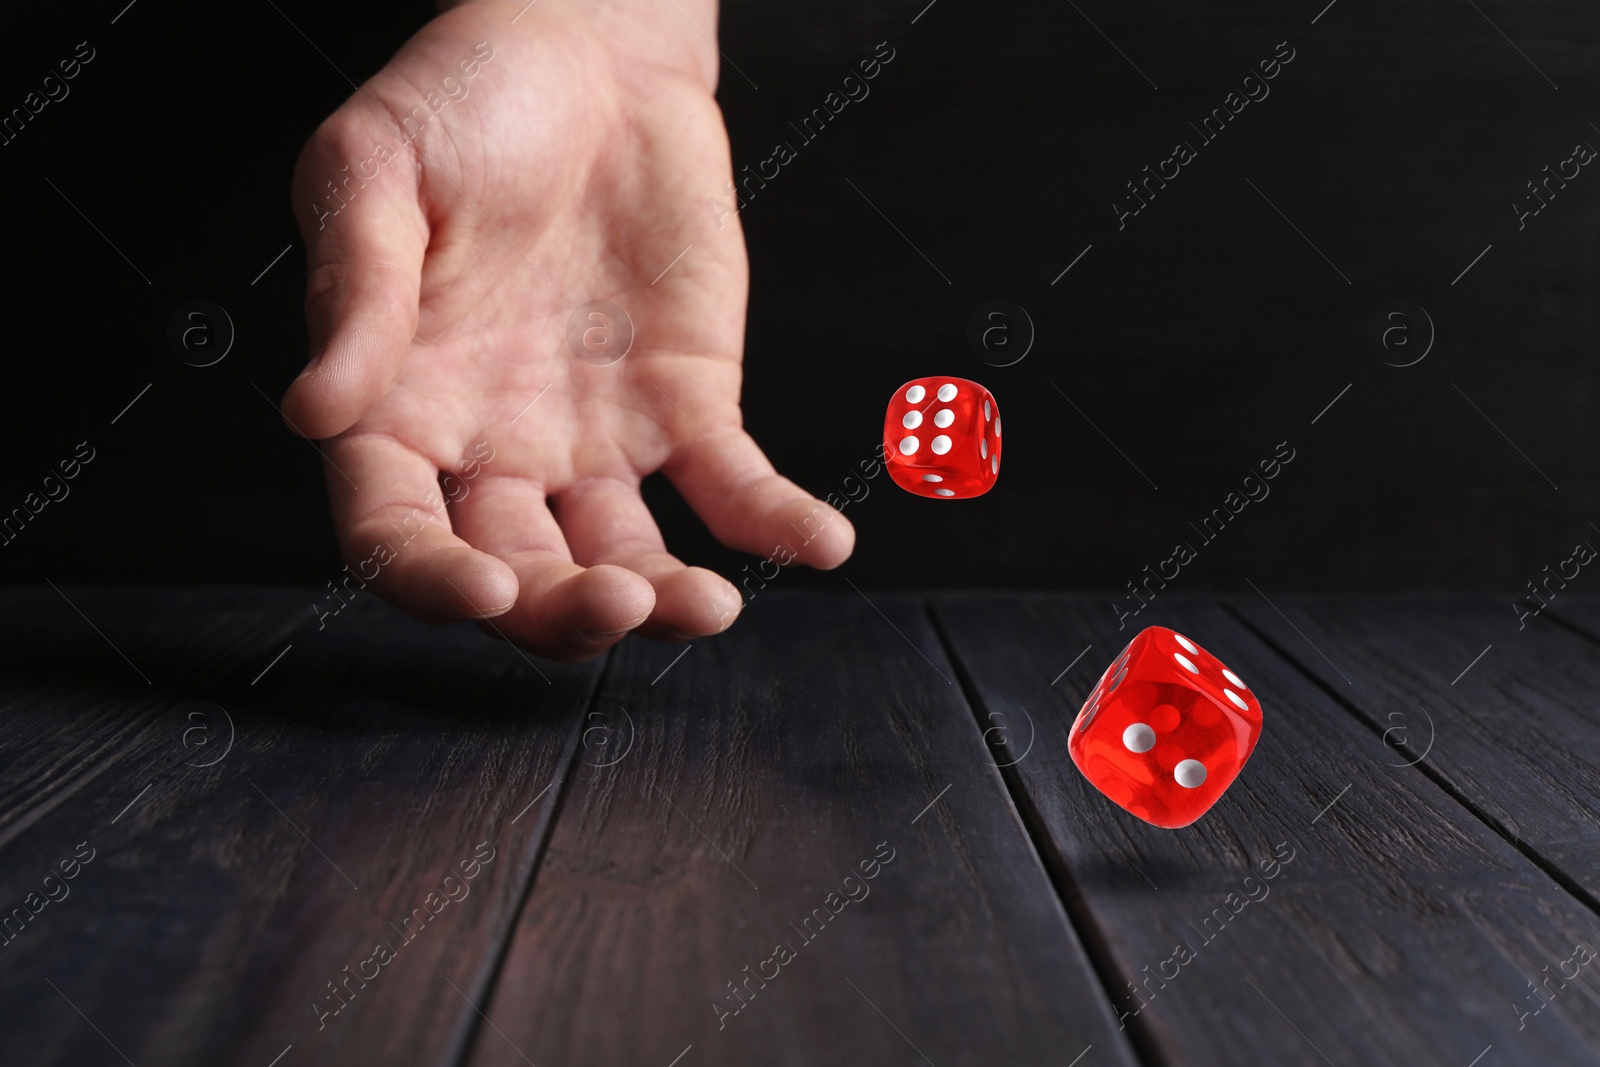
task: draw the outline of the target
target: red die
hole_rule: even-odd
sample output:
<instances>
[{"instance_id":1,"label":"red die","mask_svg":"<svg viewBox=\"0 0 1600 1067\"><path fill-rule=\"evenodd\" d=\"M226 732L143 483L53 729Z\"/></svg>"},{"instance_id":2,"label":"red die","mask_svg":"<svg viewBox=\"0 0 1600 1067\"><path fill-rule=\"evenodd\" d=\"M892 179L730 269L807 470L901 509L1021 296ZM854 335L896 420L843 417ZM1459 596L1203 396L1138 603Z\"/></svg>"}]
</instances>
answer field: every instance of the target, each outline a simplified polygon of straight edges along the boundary
<instances>
[{"instance_id":1,"label":"red die","mask_svg":"<svg viewBox=\"0 0 1600 1067\"><path fill-rule=\"evenodd\" d=\"M1184 827L1202 816L1233 782L1254 749L1262 727L1261 706L1241 679L1193 641L1165 627L1151 626L1135 636L1103 674L1074 722L1068 746L1073 760L1085 777L1110 799L1142 820L1164 828Z\"/></svg>"},{"instance_id":2,"label":"red die","mask_svg":"<svg viewBox=\"0 0 1600 1067\"><path fill-rule=\"evenodd\" d=\"M1000 457L1000 416L994 398L983 386L965 379L950 377L926 377L907 382L899 388L889 403L884 430L884 450L891 479L900 487L918 495L947 498L971 498L987 492L997 480Z\"/></svg>"}]
</instances>

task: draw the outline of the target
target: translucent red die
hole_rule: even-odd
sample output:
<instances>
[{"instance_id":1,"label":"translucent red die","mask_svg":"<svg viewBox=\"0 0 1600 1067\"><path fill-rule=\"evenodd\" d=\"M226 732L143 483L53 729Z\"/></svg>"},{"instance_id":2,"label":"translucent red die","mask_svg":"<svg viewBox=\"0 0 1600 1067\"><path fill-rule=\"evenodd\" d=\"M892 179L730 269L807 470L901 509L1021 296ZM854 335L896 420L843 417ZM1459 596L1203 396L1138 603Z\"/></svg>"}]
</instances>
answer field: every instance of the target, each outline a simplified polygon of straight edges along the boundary
<instances>
[{"instance_id":1,"label":"translucent red die","mask_svg":"<svg viewBox=\"0 0 1600 1067\"><path fill-rule=\"evenodd\" d=\"M1262 710L1250 688L1217 658L1180 633L1156 625L1136 635L1109 666L1089 696L1072 727L1068 748L1077 767L1100 792L1136 817L1162 828L1180 828L1200 818L1233 783L1256 745L1262 727Z\"/></svg>"},{"instance_id":2,"label":"translucent red die","mask_svg":"<svg viewBox=\"0 0 1600 1067\"><path fill-rule=\"evenodd\" d=\"M992 393L977 383L953 376L918 378L901 386L889 401L884 430L884 452L891 479L902 488L915 494L936 498L971 498L987 492L997 480L1000 463L1001 435L1000 414Z\"/></svg>"}]
</instances>

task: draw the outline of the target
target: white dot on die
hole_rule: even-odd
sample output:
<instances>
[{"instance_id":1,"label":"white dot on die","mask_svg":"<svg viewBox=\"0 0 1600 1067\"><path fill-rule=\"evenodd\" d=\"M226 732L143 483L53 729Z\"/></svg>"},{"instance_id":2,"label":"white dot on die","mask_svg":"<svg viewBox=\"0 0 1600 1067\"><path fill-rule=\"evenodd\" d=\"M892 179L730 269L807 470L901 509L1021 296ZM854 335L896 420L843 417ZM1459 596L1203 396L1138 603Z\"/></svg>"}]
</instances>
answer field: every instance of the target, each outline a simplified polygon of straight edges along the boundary
<instances>
[{"instance_id":1,"label":"white dot on die","mask_svg":"<svg viewBox=\"0 0 1600 1067\"><path fill-rule=\"evenodd\" d=\"M1207 771L1204 765L1197 760L1186 759L1179 762L1174 769L1174 777L1179 785L1191 789L1199 787L1206 780Z\"/></svg>"},{"instance_id":2,"label":"white dot on die","mask_svg":"<svg viewBox=\"0 0 1600 1067\"><path fill-rule=\"evenodd\" d=\"M942 476L930 473L926 473L922 475L923 481L934 482L942 482L943 480Z\"/></svg>"},{"instance_id":3,"label":"white dot on die","mask_svg":"<svg viewBox=\"0 0 1600 1067\"><path fill-rule=\"evenodd\" d=\"M937 495L947 497L951 497L955 495L953 490L946 488L939 488L935 490Z\"/></svg>"},{"instance_id":4,"label":"white dot on die","mask_svg":"<svg viewBox=\"0 0 1600 1067\"><path fill-rule=\"evenodd\" d=\"M922 401L926 393L924 387L920 385L913 385L908 389L904 395L907 402L912 403L918 403Z\"/></svg>"},{"instance_id":5,"label":"white dot on die","mask_svg":"<svg viewBox=\"0 0 1600 1067\"><path fill-rule=\"evenodd\" d=\"M1192 654L1197 653L1197 647L1185 637L1183 635L1174 633L1174 636L1180 645Z\"/></svg>"},{"instance_id":6,"label":"white dot on die","mask_svg":"<svg viewBox=\"0 0 1600 1067\"><path fill-rule=\"evenodd\" d=\"M980 439L980 458L988 458L987 442L986 439Z\"/></svg>"},{"instance_id":7,"label":"white dot on die","mask_svg":"<svg viewBox=\"0 0 1600 1067\"><path fill-rule=\"evenodd\" d=\"M994 421L995 434L997 438L1001 435L1001 421L997 416Z\"/></svg>"},{"instance_id":8,"label":"white dot on die","mask_svg":"<svg viewBox=\"0 0 1600 1067\"><path fill-rule=\"evenodd\" d=\"M938 435L932 439L930 446L935 454L943 455L949 451L952 443L950 438L945 435Z\"/></svg>"},{"instance_id":9,"label":"white dot on die","mask_svg":"<svg viewBox=\"0 0 1600 1067\"><path fill-rule=\"evenodd\" d=\"M1198 669L1195 664L1181 653L1174 653L1174 658L1185 668L1192 673L1199 674Z\"/></svg>"},{"instance_id":10,"label":"white dot on die","mask_svg":"<svg viewBox=\"0 0 1600 1067\"><path fill-rule=\"evenodd\" d=\"M939 401L943 402L947 402L955 398L957 394L957 387L949 382L940 386L936 394Z\"/></svg>"},{"instance_id":11,"label":"white dot on die","mask_svg":"<svg viewBox=\"0 0 1600 1067\"><path fill-rule=\"evenodd\" d=\"M910 455L916 452L920 443L918 438L913 435L908 435L901 440L899 447L903 455Z\"/></svg>"},{"instance_id":12,"label":"white dot on die","mask_svg":"<svg viewBox=\"0 0 1600 1067\"><path fill-rule=\"evenodd\" d=\"M1143 723L1134 723L1126 728L1122 736L1122 742L1129 751L1137 753L1147 752L1154 746L1156 739L1155 731L1148 725Z\"/></svg>"},{"instance_id":13,"label":"white dot on die","mask_svg":"<svg viewBox=\"0 0 1600 1067\"><path fill-rule=\"evenodd\" d=\"M992 474L997 474L998 468L998 454L991 458L991 470Z\"/></svg>"},{"instance_id":14,"label":"white dot on die","mask_svg":"<svg viewBox=\"0 0 1600 1067\"><path fill-rule=\"evenodd\" d=\"M985 421L989 421L991 417L990 401L986 399L984 402Z\"/></svg>"},{"instance_id":15,"label":"white dot on die","mask_svg":"<svg viewBox=\"0 0 1600 1067\"><path fill-rule=\"evenodd\" d=\"M905 414L902 421L905 428L910 429L915 429L922 423L922 412L915 410L911 410Z\"/></svg>"},{"instance_id":16,"label":"white dot on die","mask_svg":"<svg viewBox=\"0 0 1600 1067\"><path fill-rule=\"evenodd\" d=\"M935 413L933 421L936 426L942 428L950 426L954 421L955 416L952 410L948 408L944 408Z\"/></svg>"},{"instance_id":17,"label":"white dot on die","mask_svg":"<svg viewBox=\"0 0 1600 1067\"><path fill-rule=\"evenodd\" d=\"M1224 668L1222 673L1226 679L1234 685L1242 689L1249 689L1239 677L1230 670Z\"/></svg>"},{"instance_id":18,"label":"white dot on die","mask_svg":"<svg viewBox=\"0 0 1600 1067\"><path fill-rule=\"evenodd\" d=\"M1249 710L1248 705L1241 697L1230 689L1225 688L1223 691L1225 696L1234 704L1242 710Z\"/></svg>"}]
</instances>

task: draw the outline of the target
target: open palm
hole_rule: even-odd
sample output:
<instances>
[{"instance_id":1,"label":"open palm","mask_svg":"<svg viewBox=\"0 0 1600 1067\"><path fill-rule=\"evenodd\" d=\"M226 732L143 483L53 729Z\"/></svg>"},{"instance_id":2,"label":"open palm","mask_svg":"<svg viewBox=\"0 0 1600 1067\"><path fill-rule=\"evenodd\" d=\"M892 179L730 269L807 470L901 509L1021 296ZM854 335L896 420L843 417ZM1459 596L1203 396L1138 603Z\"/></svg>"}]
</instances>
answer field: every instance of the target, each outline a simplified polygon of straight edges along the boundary
<instances>
[{"instance_id":1,"label":"open palm","mask_svg":"<svg viewBox=\"0 0 1600 1067\"><path fill-rule=\"evenodd\" d=\"M293 200L308 246L312 360L284 397L285 417L298 432L324 439L331 503L344 557L385 597L426 620L497 617L487 626L529 649L567 660L595 655L635 628L652 637L681 640L725 629L743 602L728 581L670 556L638 490L641 478L660 468L724 544L765 555L787 543L802 563L831 568L849 556L854 534L840 514L777 474L742 426L738 401L748 266L736 217L707 210L731 177L727 139L714 98L715 53L642 27L603 27L585 8L469 2L435 20L317 130L297 166ZM578 358L567 342L568 321L578 307L602 299L622 308L636 333L626 357L608 364Z\"/></svg>"}]
</instances>

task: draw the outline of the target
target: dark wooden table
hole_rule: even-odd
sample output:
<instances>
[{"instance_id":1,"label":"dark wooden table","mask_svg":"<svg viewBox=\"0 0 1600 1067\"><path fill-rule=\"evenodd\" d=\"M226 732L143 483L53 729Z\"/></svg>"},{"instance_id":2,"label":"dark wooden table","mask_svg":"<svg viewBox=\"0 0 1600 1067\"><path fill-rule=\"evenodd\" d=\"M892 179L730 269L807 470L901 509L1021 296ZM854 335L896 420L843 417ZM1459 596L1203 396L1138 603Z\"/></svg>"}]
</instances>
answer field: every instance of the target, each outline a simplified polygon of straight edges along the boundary
<instances>
[{"instance_id":1,"label":"dark wooden table","mask_svg":"<svg viewBox=\"0 0 1600 1067\"><path fill-rule=\"evenodd\" d=\"M730 633L683 648L629 639L604 661L573 667L530 658L468 626L429 629L365 595L317 628L303 594L279 590L44 589L6 593L0 647L0 1065L384 1065L1039 1064L1436 1064L1448 1067L1600 1063L1600 602L1563 595L1522 630L1510 604L1486 598L1157 600L1137 619L1190 633L1250 682L1265 709L1264 737L1239 781L1202 821L1176 833L1144 825L1099 796L1069 762L1065 734L1088 688L1128 636L1104 599L1047 595L759 595Z\"/></svg>"}]
</instances>

